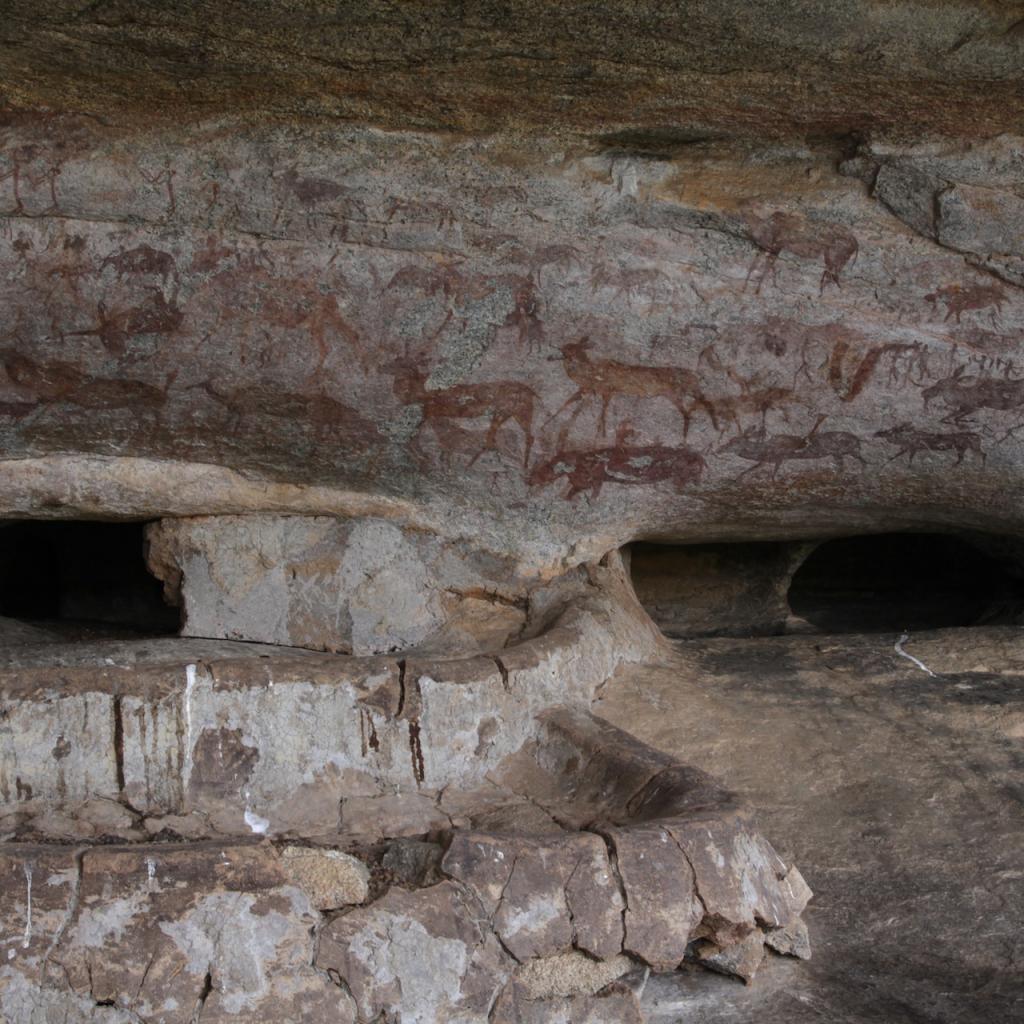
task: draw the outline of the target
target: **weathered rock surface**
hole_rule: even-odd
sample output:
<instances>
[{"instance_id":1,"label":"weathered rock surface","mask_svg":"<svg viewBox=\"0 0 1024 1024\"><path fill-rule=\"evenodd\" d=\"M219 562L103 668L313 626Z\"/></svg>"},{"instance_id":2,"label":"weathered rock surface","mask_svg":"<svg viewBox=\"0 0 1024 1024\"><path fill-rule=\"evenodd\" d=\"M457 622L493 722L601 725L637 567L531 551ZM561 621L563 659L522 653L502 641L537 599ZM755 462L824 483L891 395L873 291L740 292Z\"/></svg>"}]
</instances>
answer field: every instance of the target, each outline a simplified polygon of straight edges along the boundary
<instances>
[{"instance_id":1,"label":"weathered rock surface","mask_svg":"<svg viewBox=\"0 0 1024 1024\"><path fill-rule=\"evenodd\" d=\"M585 704L622 660L646 657L658 646L657 636L630 595L621 564L595 568L568 592L576 597L550 610L555 622L538 635L493 656L451 660L337 657L221 643L178 640L184 657L173 658L174 641L97 645L89 653L56 645L46 654L34 645L10 656L0 675L6 728L0 734L0 806L3 814L26 817L59 810L64 816L47 834L86 839L104 834L79 809L93 800L121 802L155 834L165 828L186 837L263 834L300 837L343 833L353 837L418 836L453 824L439 794L447 790L454 814L459 814L457 793L479 789L494 770L537 734L535 715L556 703Z\"/></svg>"},{"instance_id":2,"label":"weathered rock surface","mask_svg":"<svg viewBox=\"0 0 1024 1024\"><path fill-rule=\"evenodd\" d=\"M624 659L659 650L625 593L621 565L592 568L587 586L541 635L509 650L509 664L477 657L442 663L350 658L310 653L242 656L236 643L186 640L112 646L130 665L70 657L56 668L31 644L7 671L5 719L24 733L19 747L5 731L5 828L12 839L0 856L6 941L0 1007L15 1020L52 1011L89 1021L99 1006L154 1024L241 1020L425 1021L639 1021L638 991L616 980L635 967L673 971L693 949L715 967L749 979L772 928L772 948L806 939L798 924L811 891L759 835L733 795L699 772L653 750L585 711L597 680L606 679ZM503 731L478 735L471 760L457 726L461 716L483 724L488 704ZM166 660L174 644L236 657L183 667ZM51 779L23 720L44 736L59 731ZM321 829L317 843L230 840L229 835L306 835ZM86 841L78 848L31 843L41 837ZM322 755L333 770L326 784L312 769ZM142 843L148 833L172 842Z\"/></svg>"},{"instance_id":3,"label":"weathered rock surface","mask_svg":"<svg viewBox=\"0 0 1024 1024\"><path fill-rule=\"evenodd\" d=\"M0 479L0 511L70 517L86 509L129 509L134 516L282 511L374 515L491 553L502 573L548 576L637 537L697 540L755 539L947 524L980 529L1019 528L1022 405L1017 350L1024 319L1015 282L1018 136L935 146L869 140L839 168L834 150L713 142L671 154L597 153L560 139L533 139L528 154L503 137L444 140L430 135L232 125L134 132L90 121L24 116L4 128L1 192L3 300L17 328L2 342L0 436L9 463ZM941 199L937 226L920 220Z\"/></svg>"},{"instance_id":4,"label":"weathered rock surface","mask_svg":"<svg viewBox=\"0 0 1024 1024\"><path fill-rule=\"evenodd\" d=\"M640 144L653 153L671 151L710 134L828 135L883 128L968 135L1019 129L1022 39L1019 7L979 0L880 6L865 0L780 0L762 9L737 0L669 6L646 0L617 4L482 3L469 18L458 4L388 5L365 0L336 9L312 4L164 3L148 0L83 8L67 0L53 0L42 9L28 0L14 0L6 11L8 28L0 75L8 101L51 108L90 109L110 120L186 119L248 109L261 118L319 118L446 130L551 129L597 132L609 147Z\"/></svg>"},{"instance_id":5,"label":"weathered rock surface","mask_svg":"<svg viewBox=\"0 0 1024 1024\"><path fill-rule=\"evenodd\" d=\"M371 907L357 910L330 923L321 934L316 965L345 979L355 998L360 1015L370 1021L384 1014L405 1022L436 1020L485 1020L496 996L509 977L512 962L492 933L477 920L471 897L449 881L412 894L395 889Z\"/></svg>"},{"instance_id":6,"label":"weathered rock surface","mask_svg":"<svg viewBox=\"0 0 1024 1024\"><path fill-rule=\"evenodd\" d=\"M640 664L656 680L673 657L635 600L616 549L630 542L787 544L753 574L732 554L682 554L640 594L671 633L779 632L787 623L786 582L807 543L838 534L902 529L1024 532L1022 12L988 0L882 5L865 0L702 3L412 5L13 3L4 11L0 96L0 517L147 520L148 563L185 615L182 640L66 644L61 629L0 620L0 922L0 1017L37 1024L202 1024L236 1019L551 1024L637 1022L649 970L688 979L698 963L748 981L773 952L806 958L806 882L761 836L741 798L680 757L634 739L587 709ZM933 680L930 650L910 657L898 642L894 654ZM703 656L728 674L730 651L712 644ZM806 740L777 725L799 758Z\"/></svg>"},{"instance_id":7,"label":"weathered rock surface","mask_svg":"<svg viewBox=\"0 0 1024 1024\"><path fill-rule=\"evenodd\" d=\"M173 600L185 606L182 635L245 640L368 656L425 646L452 656L478 649L501 648L525 626L522 590L507 565L481 554L473 566L471 554L447 546L436 535L404 530L385 520L341 521L327 517L235 516L160 521L147 530L148 560Z\"/></svg>"}]
</instances>

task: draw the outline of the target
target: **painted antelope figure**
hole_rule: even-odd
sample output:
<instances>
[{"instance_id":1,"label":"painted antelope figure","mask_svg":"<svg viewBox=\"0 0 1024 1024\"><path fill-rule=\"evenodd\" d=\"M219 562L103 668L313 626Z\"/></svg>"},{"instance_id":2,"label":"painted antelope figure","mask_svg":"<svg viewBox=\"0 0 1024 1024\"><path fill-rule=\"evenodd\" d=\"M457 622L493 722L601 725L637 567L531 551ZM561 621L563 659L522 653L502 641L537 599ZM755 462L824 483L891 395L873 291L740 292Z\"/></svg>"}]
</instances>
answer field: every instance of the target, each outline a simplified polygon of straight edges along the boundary
<instances>
[{"instance_id":1,"label":"painted antelope figure","mask_svg":"<svg viewBox=\"0 0 1024 1024\"><path fill-rule=\"evenodd\" d=\"M922 393L926 410L933 402L940 402L949 408L950 412L942 419L943 423L959 424L982 409L997 411L1008 411L1018 409L1024 404L1024 380L986 378L975 376L966 376L961 365L950 376L923 390Z\"/></svg>"},{"instance_id":2,"label":"painted antelope figure","mask_svg":"<svg viewBox=\"0 0 1024 1024\"><path fill-rule=\"evenodd\" d=\"M758 415L760 419L760 429L764 430L768 412L778 411L784 420L789 421L789 407L795 404L803 404L795 389L771 386L767 387L754 387L751 382L746 382L739 395L717 395L710 401L723 424L720 434L724 432L724 424L730 423L737 431L741 430L740 417L744 415Z\"/></svg>"},{"instance_id":3,"label":"painted antelope figure","mask_svg":"<svg viewBox=\"0 0 1024 1024\"><path fill-rule=\"evenodd\" d=\"M760 251L754 258L747 275L746 283L756 276L756 293L760 292L766 277L771 272L774 282L777 262L782 254L787 252L800 257L823 260L823 269L819 289L822 293L826 284L840 285L840 274L851 260L855 261L859 250L859 245L855 236L840 225L815 223L795 214L777 211L765 218L749 212L744 218L751 238Z\"/></svg>"},{"instance_id":4,"label":"painted antelope figure","mask_svg":"<svg viewBox=\"0 0 1024 1024\"><path fill-rule=\"evenodd\" d=\"M700 480L706 467L705 461L700 454L685 446L671 447L659 444L647 445L626 445L629 428L625 426L617 432L615 446L586 450L564 449L547 460L534 466L528 477L530 487L548 486L563 478L570 484L564 500L571 500L581 493L589 491L592 499L597 499L605 483L629 485L651 484L669 480L680 494L686 487Z\"/></svg>"},{"instance_id":5,"label":"painted antelope figure","mask_svg":"<svg viewBox=\"0 0 1024 1024\"><path fill-rule=\"evenodd\" d=\"M866 462L861 455L861 441L853 433L837 431L817 432L825 417L821 416L807 435L766 435L763 429L750 428L720 448L718 453L728 453L751 462L751 466L741 473L740 478L766 465L772 466L771 477L775 478L779 469L784 462L794 460L806 460L831 459L837 471L842 471L845 467L844 459L849 458L865 466Z\"/></svg>"},{"instance_id":6,"label":"painted antelope figure","mask_svg":"<svg viewBox=\"0 0 1024 1024\"><path fill-rule=\"evenodd\" d=\"M994 325L998 314L1002 314L1002 304L1009 300L1006 292L997 285L976 284L968 286L952 284L937 289L935 292L925 295L925 300L935 306L941 301L946 306L946 313L943 322L948 322L952 316L958 324L964 312L980 310L991 307L995 307L990 315Z\"/></svg>"},{"instance_id":7,"label":"painted antelope figure","mask_svg":"<svg viewBox=\"0 0 1024 1024\"><path fill-rule=\"evenodd\" d=\"M900 449L888 461L893 461L903 455L908 455L908 462L912 463L915 456L922 451L941 452L957 452L955 465L959 465L968 451L975 452L985 463L986 455L982 449L980 436L973 432L962 432L939 434L922 432L905 422L894 427L876 432L874 436L886 441Z\"/></svg>"},{"instance_id":8,"label":"painted antelope figure","mask_svg":"<svg viewBox=\"0 0 1024 1024\"><path fill-rule=\"evenodd\" d=\"M670 287L669 279L665 273L655 268L641 268L623 267L606 264L597 264L591 273L590 284L595 292L603 288L611 289L615 298L625 300L628 307L632 308L634 297L646 299L649 304L653 306L658 289L663 285Z\"/></svg>"},{"instance_id":9,"label":"painted antelope figure","mask_svg":"<svg viewBox=\"0 0 1024 1024\"><path fill-rule=\"evenodd\" d=\"M176 376L176 372L171 374L163 388L139 380L98 377L83 372L69 362L59 361L40 363L13 349L0 350L0 364L13 384L31 393L36 406L53 405L64 403L86 410L109 411L130 411L136 416L151 414L155 425L159 425L164 407L168 399L168 392Z\"/></svg>"},{"instance_id":10,"label":"painted antelope figure","mask_svg":"<svg viewBox=\"0 0 1024 1024\"><path fill-rule=\"evenodd\" d=\"M671 402L683 417L683 436L687 436L694 408L701 407L717 430L718 423L714 406L704 395L697 374L683 368L671 366L648 366L623 363L613 360L591 358L589 337L564 346L560 355L550 358L563 360L566 374L578 388L549 419L554 419L573 403L578 404L570 419L575 420L587 398L598 398L601 404L598 428L601 435L605 433L608 407L614 397L652 398L661 397Z\"/></svg>"},{"instance_id":11,"label":"painted antelope figure","mask_svg":"<svg viewBox=\"0 0 1024 1024\"><path fill-rule=\"evenodd\" d=\"M374 424L349 406L323 393L298 394L282 391L279 385L269 381L231 389L221 390L208 381L196 386L207 394L225 409L227 415L226 432L233 434L239 430L244 420L258 421L262 419L278 420L301 427L308 425L318 442L329 440L362 449L367 447L379 437L379 430Z\"/></svg>"},{"instance_id":12,"label":"painted antelope figure","mask_svg":"<svg viewBox=\"0 0 1024 1024\"><path fill-rule=\"evenodd\" d=\"M506 422L516 422L524 436L524 467L528 465L534 441L532 424L537 396L533 390L524 384L508 381L453 385L447 388L431 389L427 387L428 373L423 370L419 362L408 358L396 360L385 368L393 374L393 390L403 403L420 405L423 416L417 429L417 436L426 425L488 417L489 424L484 444L468 465L473 465L486 451L495 451L498 432Z\"/></svg>"},{"instance_id":13,"label":"painted antelope figure","mask_svg":"<svg viewBox=\"0 0 1024 1024\"><path fill-rule=\"evenodd\" d=\"M705 347L698 356L697 365L705 364L717 374L726 376L739 387L740 394L721 394L711 397L708 401L722 423L718 428L720 437L725 432L726 424L731 424L738 433L742 430L740 417L749 414L760 415L760 427L764 429L768 412L779 411L785 421L789 421L788 407L794 404L805 404L798 396L795 388L763 384L760 373L745 377L720 359L713 344Z\"/></svg>"}]
</instances>

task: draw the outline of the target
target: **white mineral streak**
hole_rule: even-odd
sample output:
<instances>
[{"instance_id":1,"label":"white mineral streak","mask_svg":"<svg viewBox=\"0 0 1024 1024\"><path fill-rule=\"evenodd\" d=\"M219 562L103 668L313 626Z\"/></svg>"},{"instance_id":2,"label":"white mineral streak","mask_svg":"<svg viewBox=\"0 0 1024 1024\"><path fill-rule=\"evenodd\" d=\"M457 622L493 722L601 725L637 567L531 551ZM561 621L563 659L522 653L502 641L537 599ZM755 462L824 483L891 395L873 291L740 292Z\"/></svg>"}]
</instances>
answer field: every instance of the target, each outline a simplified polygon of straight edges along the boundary
<instances>
[{"instance_id":1,"label":"white mineral streak","mask_svg":"<svg viewBox=\"0 0 1024 1024\"><path fill-rule=\"evenodd\" d=\"M24 873L26 880L26 924L22 942L22 948L28 948L32 938L32 886L33 868L31 862L26 861L23 866Z\"/></svg>"},{"instance_id":2,"label":"white mineral streak","mask_svg":"<svg viewBox=\"0 0 1024 1024\"><path fill-rule=\"evenodd\" d=\"M898 655L914 663L917 667L930 676L936 677L936 673L931 670L919 659L905 651L903 646L905 642L909 640L910 632L903 632L895 644L894 648Z\"/></svg>"},{"instance_id":3,"label":"white mineral streak","mask_svg":"<svg viewBox=\"0 0 1024 1024\"><path fill-rule=\"evenodd\" d=\"M184 697L185 729L185 745L183 757L182 788L184 795L188 792L193 763L193 738L192 699L196 681L196 664L188 664L186 668L186 685Z\"/></svg>"}]
</instances>

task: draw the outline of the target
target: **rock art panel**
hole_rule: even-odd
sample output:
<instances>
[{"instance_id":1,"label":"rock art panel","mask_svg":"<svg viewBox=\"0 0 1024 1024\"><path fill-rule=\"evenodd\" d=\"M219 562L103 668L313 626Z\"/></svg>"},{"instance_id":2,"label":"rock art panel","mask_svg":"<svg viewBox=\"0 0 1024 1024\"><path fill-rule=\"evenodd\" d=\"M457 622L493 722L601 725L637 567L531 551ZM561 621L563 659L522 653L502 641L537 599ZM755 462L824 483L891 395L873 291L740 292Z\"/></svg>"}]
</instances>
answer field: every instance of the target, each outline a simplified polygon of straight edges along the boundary
<instances>
[{"instance_id":1,"label":"rock art panel","mask_svg":"<svg viewBox=\"0 0 1024 1024\"><path fill-rule=\"evenodd\" d=\"M142 515L184 514L196 504L178 481L200 463L209 482L251 480L240 513L280 511L276 487L287 481L294 513L391 503L397 529L425 527L450 541L466 537L509 564L479 572L484 579L560 571L642 534L698 540L740 529L749 538L778 535L780 517L809 534L837 526L877 529L954 502L964 527L1010 518L1020 480L1020 258L1016 244L1018 137L924 147L865 140L845 155L767 145L758 151L757 181L747 175L748 143L707 142L650 157L538 137L528 157L512 159L502 138L452 140L441 152L430 134L335 130L301 138L281 128L137 132L68 118L56 123L27 115L4 127L0 254L10 326L0 344L0 438L18 476L0 480L0 506L59 516L102 493L108 473L129 477L156 459L166 466L136 492ZM83 462L91 486L53 493L44 472L69 454ZM904 457L890 444L908 422L919 434ZM436 626L436 609L419 615L421 638ZM279 632L302 639L300 622Z\"/></svg>"}]
</instances>

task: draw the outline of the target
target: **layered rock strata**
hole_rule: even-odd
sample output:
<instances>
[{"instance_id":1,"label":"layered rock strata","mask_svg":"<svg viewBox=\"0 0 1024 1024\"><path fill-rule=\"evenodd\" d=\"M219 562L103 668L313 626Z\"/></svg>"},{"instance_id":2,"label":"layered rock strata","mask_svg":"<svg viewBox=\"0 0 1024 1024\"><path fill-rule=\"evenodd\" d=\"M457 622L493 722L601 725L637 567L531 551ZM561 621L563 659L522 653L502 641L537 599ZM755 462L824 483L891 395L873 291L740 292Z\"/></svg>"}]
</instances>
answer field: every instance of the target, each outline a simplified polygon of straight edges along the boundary
<instances>
[{"instance_id":1,"label":"layered rock strata","mask_svg":"<svg viewBox=\"0 0 1024 1024\"><path fill-rule=\"evenodd\" d=\"M585 711L596 687L622 663L653 655L658 637L628 595L622 566L592 567L574 597L540 634L487 659L359 658L187 639L84 646L37 643L7 654L3 675L3 920L7 935L0 970L0 1010L15 1021L58 1012L75 1021L346 1020L640 1020L636 995L646 970L667 971L690 959L750 979L767 948L803 955L806 936L799 918L811 892L757 832L741 803L702 773L659 754Z\"/></svg>"}]
</instances>

